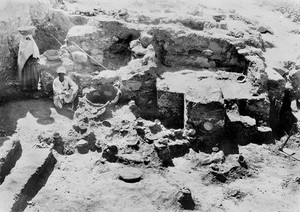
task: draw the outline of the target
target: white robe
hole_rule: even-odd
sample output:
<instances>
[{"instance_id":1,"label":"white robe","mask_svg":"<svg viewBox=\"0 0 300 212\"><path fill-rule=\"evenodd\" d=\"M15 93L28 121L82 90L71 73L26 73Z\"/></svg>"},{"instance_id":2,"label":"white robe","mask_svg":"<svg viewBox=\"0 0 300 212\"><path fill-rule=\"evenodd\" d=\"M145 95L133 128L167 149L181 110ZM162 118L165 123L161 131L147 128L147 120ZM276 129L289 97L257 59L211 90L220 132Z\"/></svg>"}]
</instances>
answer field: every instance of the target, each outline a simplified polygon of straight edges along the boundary
<instances>
[{"instance_id":1,"label":"white robe","mask_svg":"<svg viewBox=\"0 0 300 212\"><path fill-rule=\"evenodd\" d=\"M40 55L40 53L37 45L32 36L33 35L25 35L27 36L22 36L22 37L19 44L18 61L18 74L20 81L22 76L22 71L26 62L31 55L35 58L38 58Z\"/></svg>"}]
</instances>

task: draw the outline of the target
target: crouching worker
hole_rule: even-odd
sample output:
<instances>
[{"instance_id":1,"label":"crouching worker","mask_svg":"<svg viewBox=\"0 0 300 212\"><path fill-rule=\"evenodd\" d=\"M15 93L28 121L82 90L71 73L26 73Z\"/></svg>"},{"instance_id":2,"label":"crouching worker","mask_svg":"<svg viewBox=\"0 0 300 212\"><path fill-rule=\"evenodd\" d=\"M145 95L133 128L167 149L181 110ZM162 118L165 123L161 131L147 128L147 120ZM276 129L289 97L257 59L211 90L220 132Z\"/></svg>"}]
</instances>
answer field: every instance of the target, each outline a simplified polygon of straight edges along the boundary
<instances>
[{"instance_id":1,"label":"crouching worker","mask_svg":"<svg viewBox=\"0 0 300 212\"><path fill-rule=\"evenodd\" d=\"M78 91L78 86L73 80L66 76L66 69L62 66L57 69L57 71L58 77L54 79L53 84L53 88L54 96L53 98L55 107L61 109L62 109L63 105L65 104L72 103L72 107L71 110L74 110L74 101L77 95Z\"/></svg>"}]
</instances>

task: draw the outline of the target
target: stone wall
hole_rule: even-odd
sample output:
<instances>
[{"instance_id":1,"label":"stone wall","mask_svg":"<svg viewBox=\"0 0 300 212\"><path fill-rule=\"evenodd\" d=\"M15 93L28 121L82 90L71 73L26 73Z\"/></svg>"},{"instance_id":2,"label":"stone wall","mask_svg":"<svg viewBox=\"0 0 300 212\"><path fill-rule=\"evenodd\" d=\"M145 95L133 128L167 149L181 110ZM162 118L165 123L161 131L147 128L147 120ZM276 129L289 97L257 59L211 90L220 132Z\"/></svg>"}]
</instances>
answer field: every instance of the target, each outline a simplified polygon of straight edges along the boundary
<instances>
[{"instance_id":1,"label":"stone wall","mask_svg":"<svg viewBox=\"0 0 300 212\"><path fill-rule=\"evenodd\" d=\"M140 32L133 27L128 26L118 21L108 18L102 19L100 18L89 21L88 25L80 26L75 26L71 28L67 35L67 49L71 57L70 57L76 64L76 69L84 70L85 68L87 72L99 71L104 69L103 66L107 68L116 70L125 65L131 60L131 53L129 50L129 43L140 36Z\"/></svg>"},{"instance_id":2,"label":"stone wall","mask_svg":"<svg viewBox=\"0 0 300 212\"><path fill-rule=\"evenodd\" d=\"M154 45L159 58L160 58L164 65L171 66L187 66L201 68L206 68L225 67L229 69L227 70L241 73L246 72L248 66L248 62L243 55L239 54L235 46L230 43L229 39L214 37L210 36L204 32L192 32L183 28L176 27L156 27L148 32L154 36Z\"/></svg>"},{"instance_id":3,"label":"stone wall","mask_svg":"<svg viewBox=\"0 0 300 212\"><path fill-rule=\"evenodd\" d=\"M214 146L220 144L220 145L228 143L228 139L237 143L244 144L252 142L257 143L262 143L261 136L266 136L263 138L268 138L265 142L271 142L272 130L267 127L269 123L270 105L267 97L267 93L258 94L254 92L252 83L249 79L243 82L238 81L240 74L221 71L216 72L204 71L183 70L175 72L165 72L157 81L157 104L161 121L169 123L169 127L173 127L177 123L184 123L184 127L188 129L192 128L196 131L194 135L197 139L191 144L196 147L210 149ZM235 108L234 112L232 108Z\"/></svg>"}]
</instances>

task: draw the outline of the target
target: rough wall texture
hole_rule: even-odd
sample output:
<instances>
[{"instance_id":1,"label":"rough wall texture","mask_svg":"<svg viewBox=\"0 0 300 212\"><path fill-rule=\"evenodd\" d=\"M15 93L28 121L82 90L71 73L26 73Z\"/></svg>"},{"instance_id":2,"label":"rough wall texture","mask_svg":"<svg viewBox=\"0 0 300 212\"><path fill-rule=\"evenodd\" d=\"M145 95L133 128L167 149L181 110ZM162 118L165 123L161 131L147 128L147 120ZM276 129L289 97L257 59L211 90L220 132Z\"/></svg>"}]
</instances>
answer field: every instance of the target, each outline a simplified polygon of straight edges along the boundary
<instances>
[{"instance_id":1,"label":"rough wall texture","mask_svg":"<svg viewBox=\"0 0 300 212\"><path fill-rule=\"evenodd\" d=\"M14 0L10 1L5 1L5 0L0 3L1 6L0 11L0 72L1 76L0 83L0 89L1 91L4 85L4 82L11 80L16 73L16 63L18 46L18 42L20 38L20 34L17 31L17 27L24 25L28 25L31 24L30 16L29 11L29 1Z\"/></svg>"},{"instance_id":2,"label":"rough wall texture","mask_svg":"<svg viewBox=\"0 0 300 212\"><path fill-rule=\"evenodd\" d=\"M18 27L26 25L33 25L32 17L40 16L40 14L47 14L48 9L53 6L52 0L44 0L40 1L34 0L13 0L9 1L5 0L0 2L0 72L1 76L0 81L0 91L1 89L0 97L6 95L5 93L12 95L17 92L13 82L17 75L17 61L18 49L19 41L21 36L17 29ZM37 41L39 43L38 39L34 37Z\"/></svg>"},{"instance_id":3,"label":"rough wall texture","mask_svg":"<svg viewBox=\"0 0 300 212\"><path fill-rule=\"evenodd\" d=\"M76 62L80 69L87 69L87 71L104 70L99 63L110 69L117 69L127 64L131 58L131 54L129 51L129 43L133 40L139 37L140 32L134 28L112 19L105 18L103 19L95 19L88 24L90 25L80 26L75 26L71 28L67 35L67 50L71 55L71 59ZM87 57L82 51L83 50L92 57Z\"/></svg>"},{"instance_id":4,"label":"rough wall texture","mask_svg":"<svg viewBox=\"0 0 300 212\"><path fill-rule=\"evenodd\" d=\"M155 39L155 46L159 57L166 66L190 66L207 68L226 67L231 71L242 73L246 71L248 64L244 56L239 54L234 46L227 40L223 38L212 37L202 32L191 32L183 29L162 27L151 29L149 33L153 34Z\"/></svg>"}]
</instances>

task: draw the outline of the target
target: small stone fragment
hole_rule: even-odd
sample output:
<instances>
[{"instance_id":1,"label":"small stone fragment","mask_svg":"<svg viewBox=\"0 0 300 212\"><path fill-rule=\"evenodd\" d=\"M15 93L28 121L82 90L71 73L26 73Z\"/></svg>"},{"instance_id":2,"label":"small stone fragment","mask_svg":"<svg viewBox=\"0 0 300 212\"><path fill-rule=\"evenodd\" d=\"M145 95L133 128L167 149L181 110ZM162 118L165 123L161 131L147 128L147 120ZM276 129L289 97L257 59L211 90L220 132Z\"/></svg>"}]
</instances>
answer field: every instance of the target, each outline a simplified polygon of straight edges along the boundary
<instances>
[{"instance_id":1,"label":"small stone fragment","mask_svg":"<svg viewBox=\"0 0 300 212\"><path fill-rule=\"evenodd\" d=\"M143 47L146 48L151 44L153 40L153 36L148 34L144 32L141 33L140 41Z\"/></svg>"},{"instance_id":2,"label":"small stone fragment","mask_svg":"<svg viewBox=\"0 0 300 212\"><path fill-rule=\"evenodd\" d=\"M76 147L77 151L81 154L85 154L89 152L89 145L88 141L81 139L76 145Z\"/></svg>"},{"instance_id":3,"label":"small stone fragment","mask_svg":"<svg viewBox=\"0 0 300 212\"><path fill-rule=\"evenodd\" d=\"M102 157L104 158L109 162L116 162L118 158L117 156L118 152L118 150L117 146L113 145L107 147L103 150Z\"/></svg>"},{"instance_id":4,"label":"small stone fragment","mask_svg":"<svg viewBox=\"0 0 300 212\"><path fill-rule=\"evenodd\" d=\"M228 30L228 26L226 21L221 21L220 24L220 28L224 30Z\"/></svg>"},{"instance_id":5,"label":"small stone fragment","mask_svg":"<svg viewBox=\"0 0 300 212\"><path fill-rule=\"evenodd\" d=\"M263 34L268 33L272 34L273 35L274 34L273 30L269 27L265 26L261 26L256 30Z\"/></svg>"}]
</instances>

